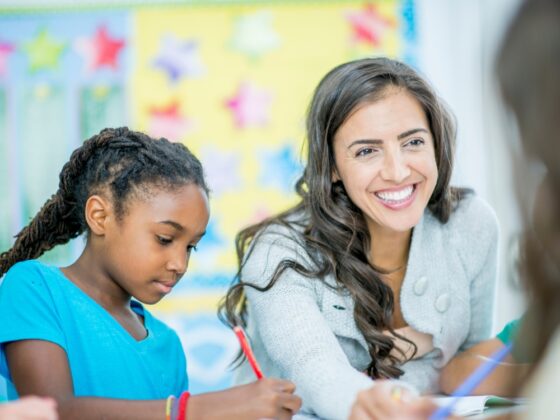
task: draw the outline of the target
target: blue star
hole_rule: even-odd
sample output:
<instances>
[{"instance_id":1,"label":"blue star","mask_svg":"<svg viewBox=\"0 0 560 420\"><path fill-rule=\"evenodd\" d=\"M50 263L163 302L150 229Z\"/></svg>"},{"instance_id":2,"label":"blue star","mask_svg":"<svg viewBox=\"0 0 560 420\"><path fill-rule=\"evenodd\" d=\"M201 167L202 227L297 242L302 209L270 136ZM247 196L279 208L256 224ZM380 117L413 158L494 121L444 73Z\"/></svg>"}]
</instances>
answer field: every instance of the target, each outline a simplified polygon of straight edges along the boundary
<instances>
[{"instance_id":1,"label":"blue star","mask_svg":"<svg viewBox=\"0 0 560 420\"><path fill-rule=\"evenodd\" d=\"M293 192L294 183L302 171L302 166L295 153L292 145L287 144L279 149L271 151L263 151L261 154L262 158L261 171L261 179L263 185L276 187L286 192Z\"/></svg>"}]
</instances>

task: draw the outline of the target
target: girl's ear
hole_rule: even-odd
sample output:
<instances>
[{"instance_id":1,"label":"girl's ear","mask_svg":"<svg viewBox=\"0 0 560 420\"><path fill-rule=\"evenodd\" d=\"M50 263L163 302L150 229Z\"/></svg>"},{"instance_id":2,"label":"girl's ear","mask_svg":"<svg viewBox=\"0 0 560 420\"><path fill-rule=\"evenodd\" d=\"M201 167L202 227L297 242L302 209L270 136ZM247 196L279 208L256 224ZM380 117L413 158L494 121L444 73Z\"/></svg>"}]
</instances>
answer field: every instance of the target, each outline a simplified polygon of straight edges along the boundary
<instances>
[{"instance_id":1,"label":"girl's ear","mask_svg":"<svg viewBox=\"0 0 560 420\"><path fill-rule=\"evenodd\" d=\"M99 195L93 195L88 198L85 207L85 218L91 232L98 235L104 235L106 227L106 224L112 211L112 207L106 199Z\"/></svg>"}]
</instances>

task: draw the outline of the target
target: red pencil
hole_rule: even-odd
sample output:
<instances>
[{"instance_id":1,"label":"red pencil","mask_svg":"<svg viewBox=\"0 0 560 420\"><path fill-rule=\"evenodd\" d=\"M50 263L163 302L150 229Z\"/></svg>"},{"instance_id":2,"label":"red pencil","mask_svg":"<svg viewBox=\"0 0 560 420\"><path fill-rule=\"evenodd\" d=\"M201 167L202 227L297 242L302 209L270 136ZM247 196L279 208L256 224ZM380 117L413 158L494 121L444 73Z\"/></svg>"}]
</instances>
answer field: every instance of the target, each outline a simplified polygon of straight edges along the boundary
<instances>
[{"instance_id":1,"label":"red pencil","mask_svg":"<svg viewBox=\"0 0 560 420\"><path fill-rule=\"evenodd\" d=\"M247 358L256 376L259 380L263 378L263 374L256 360L252 350L249 344L244 331L242 327L238 326L234 326L233 330L239 340L242 350Z\"/></svg>"}]
</instances>

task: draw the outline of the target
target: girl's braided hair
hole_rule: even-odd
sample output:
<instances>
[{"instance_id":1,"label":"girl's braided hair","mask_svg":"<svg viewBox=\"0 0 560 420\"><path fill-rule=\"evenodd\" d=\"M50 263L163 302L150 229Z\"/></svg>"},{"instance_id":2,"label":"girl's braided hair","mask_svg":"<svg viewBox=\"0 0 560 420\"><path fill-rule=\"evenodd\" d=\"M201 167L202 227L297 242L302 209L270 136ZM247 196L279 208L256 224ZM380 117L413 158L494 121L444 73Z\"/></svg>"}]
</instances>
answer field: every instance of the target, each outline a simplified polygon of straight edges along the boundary
<instances>
[{"instance_id":1,"label":"girl's braided hair","mask_svg":"<svg viewBox=\"0 0 560 420\"><path fill-rule=\"evenodd\" d=\"M118 218L122 217L126 210L127 200L132 193L148 192L148 187L171 188L187 184L193 184L201 187L208 195L208 188L205 181L201 162L181 143L173 143L164 138L154 139L145 134L123 127L114 129L106 128L83 143L81 147L75 150L59 175L59 186L57 192L50 197L30 223L15 236L16 240L12 248L0 255L0 277L7 272L10 267L19 261L37 258L55 246L64 243L88 230L84 212L86 203L91 194L106 193L111 198Z\"/></svg>"}]
</instances>

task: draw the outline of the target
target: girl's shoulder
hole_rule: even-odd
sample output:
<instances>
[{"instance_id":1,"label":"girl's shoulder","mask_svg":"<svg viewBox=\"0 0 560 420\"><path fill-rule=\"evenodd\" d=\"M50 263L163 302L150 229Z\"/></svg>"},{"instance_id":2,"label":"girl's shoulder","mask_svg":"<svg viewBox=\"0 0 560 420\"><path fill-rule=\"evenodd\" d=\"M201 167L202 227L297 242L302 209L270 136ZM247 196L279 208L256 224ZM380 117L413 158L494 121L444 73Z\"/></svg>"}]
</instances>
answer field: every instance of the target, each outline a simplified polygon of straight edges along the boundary
<instances>
[{"instance_id":1,"label":"girl's shoulder","mask_svg":"<svg viewBox=\"0 0 560 420\"><path fill-rule=\"evenodd\" d=\"M8 270L2 283L3 284L8 284L14 281L20 284L36 283L45 280L46 277L57 276L58 268L46 264L38 260L25 260L15 264Z\"/></svg>"}]
</instances>

